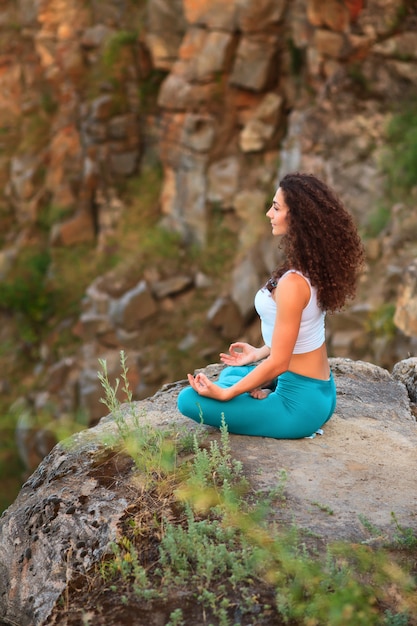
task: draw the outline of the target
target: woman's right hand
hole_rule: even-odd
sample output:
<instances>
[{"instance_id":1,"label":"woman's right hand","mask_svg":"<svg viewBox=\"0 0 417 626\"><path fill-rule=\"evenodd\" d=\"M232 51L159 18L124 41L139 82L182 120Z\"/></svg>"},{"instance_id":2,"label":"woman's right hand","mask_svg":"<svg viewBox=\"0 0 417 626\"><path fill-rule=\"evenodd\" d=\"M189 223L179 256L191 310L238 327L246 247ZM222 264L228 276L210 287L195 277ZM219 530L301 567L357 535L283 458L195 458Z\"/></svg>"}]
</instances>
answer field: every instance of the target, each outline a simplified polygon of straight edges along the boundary
<instances>
[{"instance_id":1,"label":"woman's right hand","mask_svg":"<svg viewBox=\"0 0 417 626\"><path fill-rule=\"evenodd\" d=\"M228 353L220 353L220 360L228 366L240 366L252 363L259 359L258 352L259 354L259 349L245 342L235 342L230 345Z\"/></svg>"}]
</instances>

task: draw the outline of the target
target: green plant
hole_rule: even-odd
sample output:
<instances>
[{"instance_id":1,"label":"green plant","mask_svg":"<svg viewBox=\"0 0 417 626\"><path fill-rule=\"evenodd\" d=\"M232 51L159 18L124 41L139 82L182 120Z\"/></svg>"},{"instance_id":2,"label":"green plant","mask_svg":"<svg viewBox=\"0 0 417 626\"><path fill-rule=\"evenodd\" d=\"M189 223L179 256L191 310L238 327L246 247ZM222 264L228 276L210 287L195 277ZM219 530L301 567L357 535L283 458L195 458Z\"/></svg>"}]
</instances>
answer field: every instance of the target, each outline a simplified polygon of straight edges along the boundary
<instances>
[{"instance_id":1,"label":"green plant","mask_svg":"<svg viewBox=\"0 0 417 626\"><path fill-rule=\"evenodd\" d=\"M375 337L383 337L394 338L397 332L397 329L394 323L394 316L396 307L394 303L385 303L376 310L369 313L368 319L366 325L367 330Z\"/></svg>"},{"instance_id":2,"label":"green plant","mask_svg":"<svg viewBox=\"0 0 417 626\"><path fill-rule=\"evenodd\" d=\"M134 31L121 30L112 35L107 42L103 54L103 61L107 67L111 67L120 61L122 52L125 47L130 47L138 43L138 33Z\"/></svg>"},{"instance_id":3,"label":"green plant","mask_svg":"<svg viewBox=\"0 0 417 626\"><path fill-rule=\"evenodd\" d=\"M23 120L21 131L21 139L17 149L18 153L25 156L29 154L33 155L38 153L40 149L45 148L49 140L50 126L50 119L48 114L41 110L40 112L33 113Z\"/></svg>"},{"instance_id":4,"label":"green plant","mask_svg":"<svg viewBox=\"0 0 417 626\"><path fill-rule=\"evenodd\" d=\"M59 106L57 100L55 99L51 89L49 87L45 87L41 93L40 98L40 103L43 110L46 114L51 115L55 114L57 111Z\"/></svg>"},{"instance_id":5,"label":"green plant","mask_svg":"<svg viewBox=\"0 0 417 626\"><path fill-rule=\"evenodd\" d=\"M410 622L409 621L409 615L406 613L392 613L391 611L387 610L385 613L384 619L383 626L408 626Z\"/></svg>"},{"instance_id":6,"label":"green plant","mask_svg":"<svg viewBox=\"0 0 417 626\"><path fill-rule=\"evenodd\" d=\"M190 247L189 256L194 263L197 263L203 272L210 276L226 276L232 264L237 247L237 235L229 225L227 217L219 205L213 204L208 217L206 242L204 250L204 255L201 254L201 246L194 244Z\"/></svg>"},{"instance_id":7,"label":"green plant","mask_svg":"<svg viewBox=\"0 0 417 626\"><path fill-rule=\"evenodd\" d=\"M149 600L153 597L157 597L158 593L152 589L145 568L141 565L139 553L129 537L123 536L116 542L112 542L109 547L113 555L113 557L103 562L100 567L100 573L104 580L111 580L118 576L125 582L132 582L134 592L139 595L144 599Z\"/></svg>"},{"instance_id":8,"label":"green plant","mask_svg":"<svg viewBox=\"0 0 417 626\"><path fill-rule=\"evenodd\" d=\"M164 430L156 429L146 422L144 415L137 412L132 402L132 392L129 384L127 363L125 353L120 351L121 379L117 377L113 387L109 378L106 361L100 358L99 361L102 371L97 374L105 394L100 400L112 413L123 448L133 459L138 470L142 471L144 475L153 478L160 477L175 469L177 440L172 434L172 430ZM119 387L129 406L121 404L118 394Z\"/></svg>"},{"instance_id":9,"label":"green plant","mask_svg":"<svg viewBox=\"0 0 417 626\"><path fill-rule=\"evenodd\" d=\"M72 209L65 208L50 204L46 204L41 210L38 219L38 223L41 229L47 232L49 232L52 226L57 223L69 217L72 213Z\"/></svg>"},{"instance_id":10,"label":"green plant","mask_svg":"<svg viewBox=\"0 0 417 626\"><path fill-rule=\"evenodd\" d=\"M406 17L408 10L408 4L411 8L410 0L405 0L405 1L398 3L395 13L391 21L390 25L391 31L395 32L400 26Z\"/></svg>"},{"instance_id":11,"label":"green plant","mask_svg":"<svg viewBox=\"0 0 417 626\"><path fill-rule=\"evenodd\" d=\"M138 90L142 111L146 112L148 111L152 111L156 103L160 87L167 75L167 71L154 69L150 71L148 75L140 80Z\"/></svg>"},{"instance_id":12,"label":"green plant","mask_svg":"<svg viewBox=\"0 0 417 626\"><path fill-rule=\"evenodd\" d=\"M162 171L159 165L155 166L143 168L140 175L129 180L126 185L125 194L129 199L129 209L116 235L116 241L123 240L123 247L119 253L119 265L125 272L134 271L136 276L149 265L166 268L166 262L170 261L170 267L175 268L186 262L182 249L180 236L176 233L168 230L160 224L161 214L157 211L162 182Z\"/></svg>"},{"instance_id":13,"label":"green plant","mask_svg":"<svg viewBox=\"0 0 417 626\"><path fill-rule=\"evenodd\" d=\"M369 534L376 538L381 536L381 532L379 528L371 523L363 514L359 514L358 516L359 520L363 526Z\"/></svg>"},{"instance_id":14,"label":"green plant","mask_svg":"<svg viewBox=\"0 0 417 626\"><path fill-rule=\"evenodd\" d=\"M391 218L391 211L389 207L385 204L381 204L378 206L367 215L365 226L365 235L369 237L375 237L379 235L387 226Z\"/></svg>"},{"instance_id":15,"label":"green plant","mask_svg":"<svg viewBox=\"0 0 417 626\"><path fill-rule=\"evenodd\" d=\"M370 89L369 79L364 75L363 70L363 65L358 62L354 62L349 64L347 70L349 76L353 84L358 90L362 95L368 93Z\"/></svg>"},{"instance_id":16,"label":"green plant","mask_svg":"<svg viewBox=\"0 0 417 626\"><path fill-rule=\"evenodd\" d=\"M413 529L409 527L405 527L400 524L394 512L391 512L391 518L395 525L394 543L402 548L409 549L415 549L417 546L417 535Z\"/></svg>"},{"instance_id":17,"label":"green plant","mask_svg":"<svg viewBox=\"0 0 417 626\"><path fill-rule=\"evenodd\" d=\"M0 473L2 484L2 490L0 494L0 515L11 503L17 495L21 486L21 477L25 469L22 461L19 456L16 441L15 428L16 430L16 416L9 411L6 413L2 413L1 417L0 438Z\"/></svg>"},{"instance_id":18,"label":"green plant","mask_svg":"<svg viewBox=\"0 0 417 626\"><path fill-rule=\"evenodd\" d=\"M166 626L185 626L185 623L183 619L183 613L181 609L176 609L171 613L170 618L170 620Z\"/></svg>"},{"instance_id":19,"label":"green plant","mask_svg":"<svg viewBox=\"0 0 417 626\"><path fill-rule=\"evenodd\" d=\"M55 302L54 316L59 320L66 319L70 316L78 316L80 312L82 299L89 284L98 276L113 268L118 261L117 250L106 250L106 254L98 255L94 245L84 244L70 247L56 247L51 250L51 268L50 283L51 287L57 295ZM74 343L74 334L70 343Z\"/></svg>"},{"instance_id":20,"label":"green plant","mask_svg":"<svg viewBox=\"0 0 417 626\"><path fill-rule=\"evenodd\" d=\"M5 311L14 315L22 338L29 343L37 343L46 320L53 313L55 302L55 295L50 286L48 275L51 259L48 251L33 249L28 249L19 256L14 267L2 285L0 292L0 308Z\"/></svg>"},{"instance_id":21,"label":"green plant","mask_svg":"<svg viewBox=\"0 0 417 626\"><path fill-rule=\"evenodd\" d=\"M382 166L387 176L390 196L395 197L400 191L403 195L408 193L413 186L417 185L417 110L415 102L411 102L404 110L394 114L389 122L387 130L387 146L388 148L385 159L383 159Z\"/></svg>"},{"instance_id":22,"label":"green plant","mask_svg":"<svg viewBox=\"0 0 417 626\"><path fill-rule=\"evenodd\" d=\"M326 505L316 501L313 501L312 504L313 505L318 507L321 511L325 512L329 515L333 515L335 513L329 505Z\"/></svg>"}]
</instances>

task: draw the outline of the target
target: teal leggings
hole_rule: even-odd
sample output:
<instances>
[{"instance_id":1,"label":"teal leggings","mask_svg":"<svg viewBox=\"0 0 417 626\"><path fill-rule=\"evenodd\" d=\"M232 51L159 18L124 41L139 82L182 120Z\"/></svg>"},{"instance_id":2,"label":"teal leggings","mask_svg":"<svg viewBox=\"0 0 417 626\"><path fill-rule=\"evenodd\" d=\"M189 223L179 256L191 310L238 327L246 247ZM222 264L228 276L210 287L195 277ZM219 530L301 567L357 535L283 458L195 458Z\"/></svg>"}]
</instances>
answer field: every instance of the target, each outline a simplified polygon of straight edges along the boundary
<instances>
[{"instance_id":1,"label":"teal leggings","mask_svg":"<svg viewBox=\"0 0 417 626\"><path fill-rule=\"evenodd\" d=\"M260 400L252 398L249 393L242 394L229 401L224 402L201 396L190 387L182 389L178 398L178 408L181 413L195 421L220 428L223 414L229 432L242 435L259 436L283 439L297 439L312 435L330 419L336 407L336 388L332 374L327 381L303 376L287 371L279 376L272 392L264 399ZM230 387L251 371L256 366L243 366L239 367L226 367L219 376L218 385L222 387Z\"/></svg>"}]
</instances>

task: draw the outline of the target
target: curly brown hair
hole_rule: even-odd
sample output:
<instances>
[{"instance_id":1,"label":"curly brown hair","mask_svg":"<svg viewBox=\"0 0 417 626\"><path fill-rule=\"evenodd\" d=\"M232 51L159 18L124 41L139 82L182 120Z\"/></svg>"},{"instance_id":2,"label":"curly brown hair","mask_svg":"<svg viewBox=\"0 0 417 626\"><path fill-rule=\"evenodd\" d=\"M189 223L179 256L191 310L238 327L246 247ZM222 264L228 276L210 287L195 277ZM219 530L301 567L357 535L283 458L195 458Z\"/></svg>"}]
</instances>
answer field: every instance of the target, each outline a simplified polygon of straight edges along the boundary
<instances>
[{"instance_id":1,"label":"curly brown hair","mask_svg":"<svg viewBox=\"0 0 417 626\"><path fill-rule=\"evenodd\" d=\"M276 280L288 269L296 269L306 275L317 289L318 302L322 309L328 311L336 311L341 309L347 300L354 297L358 278L364 263L364 249L353 219L334 192L323 182L311 174L293 173L283 177L280 183L288 209L288 230L283 239L284 250L286 254L286 262L273 273Z\"/></svg>"}]
</instances>

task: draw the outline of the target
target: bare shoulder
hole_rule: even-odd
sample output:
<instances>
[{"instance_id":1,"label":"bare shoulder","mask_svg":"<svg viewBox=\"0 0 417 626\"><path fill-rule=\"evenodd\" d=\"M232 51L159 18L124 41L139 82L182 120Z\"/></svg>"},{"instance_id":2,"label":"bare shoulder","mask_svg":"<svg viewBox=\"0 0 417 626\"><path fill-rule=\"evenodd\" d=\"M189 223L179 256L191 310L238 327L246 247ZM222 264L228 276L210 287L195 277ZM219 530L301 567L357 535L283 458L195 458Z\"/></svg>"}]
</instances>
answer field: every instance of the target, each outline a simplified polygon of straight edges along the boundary
<instances>
[{"instance_id":1,"label":"bare shoulder","mask_svg":"<svg viewBox=\"0 0 417 626\"><path fill-rule=\"evenodd\" d=\"M306 306L310 298L310 287L306 279L301 275L294 272L290 272L281 278L276 289L276 300L297 302L302 304L303 308Z\"/></svg>"}]
</instances>

